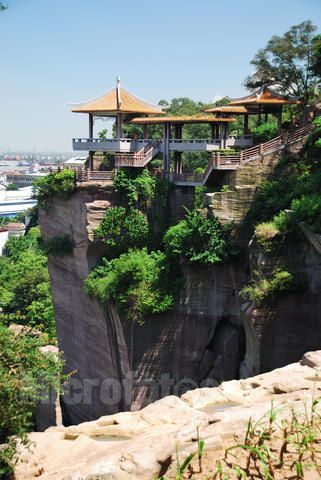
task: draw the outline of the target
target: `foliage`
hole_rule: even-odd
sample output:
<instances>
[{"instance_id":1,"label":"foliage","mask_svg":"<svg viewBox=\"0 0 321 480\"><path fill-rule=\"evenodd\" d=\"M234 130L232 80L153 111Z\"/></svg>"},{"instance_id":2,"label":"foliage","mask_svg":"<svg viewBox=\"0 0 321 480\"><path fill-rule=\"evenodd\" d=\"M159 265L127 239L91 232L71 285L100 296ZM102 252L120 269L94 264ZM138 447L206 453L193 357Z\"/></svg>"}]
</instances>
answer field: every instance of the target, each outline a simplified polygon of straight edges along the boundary
<instances>
[{"instance_id":1,"label":"foliage","mask_svg":"<svg viewBox=\"0 0 321 480\"><path fill-rule=\"evenodd\" d=\"M48 269L47 268L47 259L40 247L40 233L38 227L33 227L26 235L19 238L12 238L6 243L7 257L0 257L0 306L2 310L0 314L0 319L6 323L16 323L29 325L47 333L50 339L55 339L55 323L51 297Z\"/></svg>"},{"instance_id":2,"label":"foliage","mask_svg":"<svg viewBox=\"0 0 321 480\"><path fill-rule=\"evenodd\" d=\"M170 280L169 266L164 254L160 252L154 252L148 253L147 248L140 250L131 250L110 261L103 259L102 265L95 267L85 281L85 290L89 295L97 297L102 305L106 305L109 300L115 301L119 311L125 318L142 323L144 322L144 318L149 314L164 312L172 307L174 303L175 288L177 288L176 281Z\"/></svg>"},{"instance_id":3,"label":"foliage","mask_svg":"<svg viewBox=\"0 0 321 480\"><path fill-rule=\"evenodd\" d=\"M321 176L320 169L321 163L319 155L314 153L314 145L316 140L321 137L321 128L317 126L321 120L316 119L317 128L307 141L305 151L302 152L299 160L289 157L283 157L275 172L275 176L258 187L250 214L251 220L257 222L271 221L274 216L287 209L294 210L294 220L298 221L306 221L310 228L316 231L321 231L321 227L319 218L320 206Z\"/></svg>"},{"instance_id":4,"label":"foliage","mask_svg":"<svg viewBox=\"0 0 321 480\"><path fill-rule=\"evenodd\" d=\"M108 257L111 258L115 257L125 252L130 248L140 248L148 244L150 235L148 222L145 216L140 211L133 207L130 207L128 211L123 207L110 207L105 212L104 217L100 225L95 231L95 235L99 238L103 240L108 247Z\"/></svg>"},{"instance_id":5,"label":"foliage","mask_svg":"<svg viewBox=\"0 0 321 480\"><path fill-rule=\"evenodd\" d=\"M15 191L19 189L19 185L18 185L14 183L11 183L7 185L6 188L7 191Z\"/></svg>"},{"instance_id":6,"label":"foliage","mask_svg":"<svg viewBox=\"0 0 321 480\"><path fill-rule=\"evenodd\" d=\"M277 136L278 132L278 127L276 123L277 122L268 122L257 126L257 127L252 128L251 133L252 136L255 143L256 144L267 142Z\"/></svg>"},{"instance_id":7,"label":"foliage","mask_svg":"<svg viewBox=\"0 0 321 480\"><path fill-rule=\"evenodd\" d=\"M281 478L294 478L300 480L304 478L318 478L320 474L320 451L318 447L320 440L320 414L319 407L321 398L314 398L314 393L310 401L303 401L302 405L289 406L284 410L284 404L275 407L272 400L270 410L261 418L256 421L249 419L244 441L228 448L223 459L217 462L217 468L212 478L219 479L226 479L235 478L239 479L258 478L266 480L275 480ZM315 381L321 380L316 376Z\"/></svg>"},{"instance_id":8,"label":"foliage","mask_svg":"<svg viewBox=\"0 0 321 480\"><path fill-rule=\"evenodd\" d=\"M228 184L224 184L223 186L222 184L221 191L221 192L226 193L231 191L230 185Z\"/></svg>"},{"instance_id":9,"label":"foliage","mask_svg":"<svg viewBox=\"0 0 321 480\"><path fill-rule=\"evenodd\" d=\"M186 257L191 261L206 264L215 264L227 261L234 252L229 239L229 235L231 230L231 225L222 225L216 217L205 218L203 215L196 211L187 211L185 218L175 225L169 228L164 237L164 244L166 253L171 256L182 255Z\"/></svg>"},{"instance_id":10,"label":"foliage","mask_svg":"<svg viewBox=\"0 0 321 480\"><path fill-rule=\"evenodd\" d=\"M42 248L46 255L63 256L72 253L75 246L73 240L68 235L64 235L58 236L58 235L53 237L42 242Z\"/></svg>"},{"instance_id":11,"label":"foliage","mask_svg":"<svg viewBox=\"0 0 321 480\"><path fill-rule=\"evenodd\" d=\"M6 5L2 2L0 2L0 11L3 11L7 9L8 8L7 5Z\"/></svg>"},{"instance_id":12,"label":"foliage","mask_svg":"<svg viewBox=\"0 0 321 480\"><path fill-rule=\"evenodd\" d=\"M320 78L321 78L321 35L318 35L313 38L312 49L312 65L311 67L314 74Z\"/></svg>"},{"instance_id":13,"label":"foliage","mask_svg":"<svg viewBox=\"0 0 321 480\"><path fill-rule=\"evenodd\" d=\"M264 305L267 301L271 302L275 299L277 295L289 291L292 285L293 279L293 275L289 272L285 270L279 268L275 270L270 278L266 277L254 282L250 285L245 287L240 291L240 295L249 301L253 302L257 305Z\"/></svg>"},{"instance_id":14,"label":"foliage","mask_svg":"<svg viewBox=\"0 0 321 480\"><path fill-rule=\"evenodd\" d=\"M65 169L56 173L52 173L44 177L40 178L35 181L33 186L34 194L34 198L37 199L40 206L44 207L48 206L48 202L54 197L62 198L64 199L69 198L74 191L76 187L75 176L75 172Z\"/></svg>"},{"instance_id":15,"label":"foliage","mask_svg":"<svg viewBox=\"0 0 321 480\"><path fill-rule=\"evenodd\" d=\"M258 224L255 228L255 237L258 243L263 249L267 253L271 252L276 245L278 245L280 240L284 239L284 235L285 235L290 231L293 226L293 222L292 219L290 220L288 215L284 210L277 215L270 221Z\"/></svg>"},{"instance_id":16,"label":"foliage","mask_svg":"<svg viewBox=\"0 0 321 480\"><path fill-rule=\"evenodd\" d=\"M291 203L291 209L293 212L293 217L296 222L306 222L310 226L313 231L317 232L321 232L321 196L319 192L309 195L302 195L299 199L294 199Z\"/></svg>"},{"instance_id":17,"label":"foliage","mask_svg":"<svg viewBox=\"0 0 321 480\"><path fill-rule=\"evenodd\" d=\"M208 189L204 186L196 186L194 192L194 205L195 209L199 208L203 208L204 204L204 196L207 190Z\"/></svg>"},{"instance_id":18,"label":"foliage","mask_svg":"<svg viewBox=\"0 0 321 480\"><path fill-rule=\"evenodd\" d=\"M137 170L139 169L127 169L120 169L114 177L114 187L116 192L119 192L126 196L129 205L134 205L139 204L143 206L149 206L155 194L156 182L155 178L149 173L147 169Z\"/></svg>"},{"instance_id":19,"label":"foliage","mask_svg":"<svg viewBox=\"0 0 321 480\"><path fill-rule=\"evenodd\" d=\"M10 477L14 463L14 456L18 443L29 444L26 433L33 428L33 415L38 401L43 397L43 393L53 389L59 392L62 378L62 362L51 354L44 355L39 349L41 342L36 338L23 334L15 335L0 322L0 440L0 444L4 444L0 450L0 477L4 479Z\"/></svg>"},{"instance_id":20,"label":"foliage","mask_svg":"<svg viewBox=\"0 0 321 480\"><path fill-rule=\"evenodd\" d=\"M251 63L255 68L255 73L246 79L245 86L251 90L266 85L273 85L278 87L285 94L294 95L300 97L304 104L308 104L310 99L313 95L313 90L317 82L315 74L310 67L314 65L313 56L316 47L313 38L316 27L311 21L305 21L297 25L292 26L283 36L274 36L270 39L265 47L257 52Z\"/></svg>"}]
</instances>

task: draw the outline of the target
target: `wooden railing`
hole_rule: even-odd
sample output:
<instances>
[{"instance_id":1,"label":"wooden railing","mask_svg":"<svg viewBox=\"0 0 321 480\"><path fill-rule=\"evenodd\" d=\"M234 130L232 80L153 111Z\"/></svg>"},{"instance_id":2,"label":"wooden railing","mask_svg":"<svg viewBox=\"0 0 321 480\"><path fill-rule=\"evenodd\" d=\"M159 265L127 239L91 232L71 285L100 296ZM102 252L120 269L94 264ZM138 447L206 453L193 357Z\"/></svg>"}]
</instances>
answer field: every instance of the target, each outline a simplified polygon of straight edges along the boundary
<instances>
[{"instance_id":1,"label":"wooden railing","mask_svg":"<svg viewBox=\"0 0 321 480\"><path fill-rule=\"evenodd\" d=\"M79 182L83 182L95 180L103 181L110 181L113 179L114 173L113 171L104 171L90 170L85 168L79 169L80 168L76 169L76 180Z\"/></svg>"},{"instance_id":2,"label":"wooden railing","mask_svg":"<svg viewBox=\"0 0 321 480\"><path fill-rule=\"evenodd\" d=\"M174 183L179 183L192 184L196 183L202 185L203 179L203 175L201 172L200 174L194 173L172 173L170 176L170 180Z\"/></svg>"},{"instance_id":3,"label":"wooden railing","mask_svg":"<svg viewBox=\"0 0 321 480\"><path fill-rule=\"evenodd\" d=\"M223 154L219 152L213 152L210 160L204 174L204 181L206 181L208 176L213 168L218 169L223 169L230 166L234 169L241 165L262 157L266 155L285 148L289 145L302 139L313 131L315 127L312 123L299 128L295 128L284 134L274 138L266 142L230 155Z\"/></svg>"},{"instance_id":4,"label":"wooden railing","mask_svg":"<svg viewBox=\"0 0 321 480\"><path fill-rule=\"evenodd\" d=\"M125 153L123 154L119 153L115 155L115 166L119 168L120 167L144 167L159 151L160 145L160 141L151 141L146 145L144 145L141 149L134 153Z\"/></svg>"}]
</instances>

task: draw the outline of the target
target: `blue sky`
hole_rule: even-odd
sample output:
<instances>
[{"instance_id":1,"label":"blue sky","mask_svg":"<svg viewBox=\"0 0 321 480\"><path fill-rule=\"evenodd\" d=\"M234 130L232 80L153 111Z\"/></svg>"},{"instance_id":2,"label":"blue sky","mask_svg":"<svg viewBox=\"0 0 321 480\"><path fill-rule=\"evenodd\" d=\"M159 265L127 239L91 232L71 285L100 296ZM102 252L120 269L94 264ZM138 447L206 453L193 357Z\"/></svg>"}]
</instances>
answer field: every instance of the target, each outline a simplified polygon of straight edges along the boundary
<instances>
[{"instance_id":1,"label":"blue sky","mask_svg":"<svg viewBox=\"0 0 321 480\"><path fill-rule=\"evenodd\" d=\"M249 63L258 49L263 46L273 34L282 34L292 25L310 18L321 29L321 0L315 0L126 0L6 0L10 8L0 15L1 72L0 79L1 110L0 115L0 149L39 151L71 151L71 137L87 136L87 119L85 115L71 114L68 104L92 98L114 87L116 75L120 75L123 86L145 100L156 103L162 98L170 99L179 96L187 96L196 100L209 101L219 95L237 96L244 93L242 83L251 70Z\"/></svg>"}]
</instances>

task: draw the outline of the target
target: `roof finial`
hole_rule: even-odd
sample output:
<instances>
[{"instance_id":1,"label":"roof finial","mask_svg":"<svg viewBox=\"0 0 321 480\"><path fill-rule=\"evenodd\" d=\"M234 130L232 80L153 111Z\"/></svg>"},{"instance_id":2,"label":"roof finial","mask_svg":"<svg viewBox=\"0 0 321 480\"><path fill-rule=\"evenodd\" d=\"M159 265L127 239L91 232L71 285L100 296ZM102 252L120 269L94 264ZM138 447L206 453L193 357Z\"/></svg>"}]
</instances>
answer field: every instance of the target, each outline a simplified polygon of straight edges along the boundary
<instances>
[{"instance_id":1,"label":"roof finial","mask_svg":"<svg viewBox=\"0 0 321 480\"><path fill-rule=\"evenodd\" d=\"M121 100L120 83L120 78L121 77L117 76L117 84L116 88L117 96L117 108L120 109L121 105Z\"/></svg>"}]
</instances>

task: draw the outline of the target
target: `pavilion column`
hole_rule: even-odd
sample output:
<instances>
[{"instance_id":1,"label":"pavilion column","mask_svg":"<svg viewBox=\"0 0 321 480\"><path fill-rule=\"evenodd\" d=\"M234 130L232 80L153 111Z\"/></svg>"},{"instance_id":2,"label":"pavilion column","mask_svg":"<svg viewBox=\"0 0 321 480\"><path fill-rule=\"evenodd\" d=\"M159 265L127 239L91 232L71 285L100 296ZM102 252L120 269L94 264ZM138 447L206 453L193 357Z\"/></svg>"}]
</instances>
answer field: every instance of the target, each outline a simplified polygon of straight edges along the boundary
<instances>
[{"instance_id":1,"label":"pavilion column","mask_svg":"<svg viewBox=\"0 0 321 480\"><path fill-rule=\"evenodd\" d=\"M248 114L245 114L244 117L244 136L248 135L249 133L249 118Z\"/></svg>"},{"instance_id":2,"label":"pavilion column","mask_svg":"<svg viewBox=\"0 0 321 480\"><path fill-rule=\"evenodd\" d=\"M211 123L210 126L211 124L211 140L215 139L216 138L215 133L216 133L216 129L215 124Z\"/></svg>"},{"instance_id":3,"label":"pavilion column","mask_svg":"<svg viewBox=\"0 0 321 480\"><path fill-rule=\"evenodd\" d=\"M226 124L224 124L224 149L228 148L227 147L227 139L228 129L228 125Z\"/></svg>"},{"instance_id":4,"label":"pavilion column","mask_svg":"<svg viewBox=\"0 0 321 480\"><path fill-rule=\"evenodd\" d=\"M213 138L218 139L220 138L220 125L218 124L216 124L215 129L215 137Z\"/></svg>"},{"instance_id":5,"label":"pavilion column","mask_svg":"<svg viewBox=\"0 0 321 480\"><path fill-rule=\"evenodd\" d=\"M176 151L174 153L174 172L177 173L182 173L182 152ZM176 124L174 127L174 135L175 139L180 140L182 139L182 125L180 125Z\"/></svg>"},{"instance_id":6,"label":"pavilion column","mask_svg":"<svg viewBox=\"0 0 321 480\"><path fill-rule=\"evenodd\" d=\"M259 113L257 117L257 124L260 125L261 125L262 121L262 109L260 104L259 109Z\"/></svg>"},{"instance_id":7,"label":"pavilion column","mask_svg":"<svg viewBox=\"0 0 321 480\"><path fill-rule=\"evenodd\" d=\"M220 124L219 128L220 132L220 136L219 134L220 140L220 148L224 148L224 129L223 124Z\"/></svg>"},{"instance_id":8,"label":"pavilion column","mask_svg":"<svg viewBox=\"0 0 321 480\"><path fill-rule=\"evenodd\" d=\"M268 113L265 113L265 123L269 122L268 121Z\"/></svg>"},{"instance_id":9,"label":"pavilion column","mask_svg":"<svg viewBox=\"0 0 321 480\"><path fill-rule=\"evenodd\" d=\"M148 129L148 125L144 125L143 137L145 140L148 139L149 132Z\"/></svg>"},{"instance_id":10,"label":"pavilion column","mask_svg":"<svg viewBox=\"0 0 321 480\"><path fill-rule=\"evenodd\" d=\"M122 115L123 114L119 113L116 118L116 138L121 138L122 136Z\"/></svg>"},{"instance_id":11,"label":"pavilion column","mask_svg":"<svg viewBox=\"0 0 321 480\"><path fill-rule=\"evenodd\" d=\"M170 128L170 124L167 122L164 123L163 138L163 163L164 177L169 180L170 170L170 163L169 146Z\"/></svg>"},{"instance_id":12,"label":"pavilion column","mask_svg":"<svg viewBox=\"0 0 321 480\"><path fill-rule=\"evenodd\" d=\"M278 114L278 128L279 132L281 130L282 122L282 105Z\"/></svg>"},{"instance_id":13,"label":"pavilion column","mask_svg":"<svg viewBox=\"0 0 321 480\"><path fill-rule=\"evenodd\" d=\"M93 130L94 126L93 115L92 113L89 113L89 139L92 140L93 138ZM93 159L94 153L93 151L89 151L89 170L92 171L93 169Z\"/></svg>"}]
</instances>

